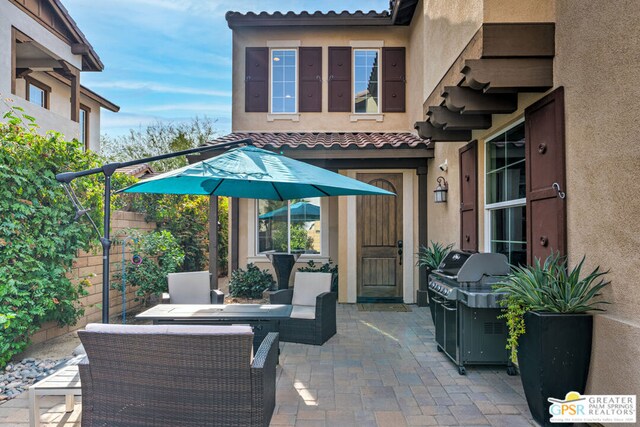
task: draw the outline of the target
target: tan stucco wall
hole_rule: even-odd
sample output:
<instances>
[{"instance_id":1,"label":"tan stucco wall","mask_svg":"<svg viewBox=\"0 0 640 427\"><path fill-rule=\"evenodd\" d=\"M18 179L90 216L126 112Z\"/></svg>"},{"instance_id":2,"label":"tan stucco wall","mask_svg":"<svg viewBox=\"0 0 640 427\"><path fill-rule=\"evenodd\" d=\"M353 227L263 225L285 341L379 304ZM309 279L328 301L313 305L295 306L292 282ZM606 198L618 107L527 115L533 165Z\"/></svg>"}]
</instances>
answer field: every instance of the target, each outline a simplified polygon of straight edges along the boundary
<instances>
[{"instance_id":1,"label":"tan stucco wall","mask_svg":"<svg viewBox=\"0 0 640 427\"><path fill-rule=\"evenodd\" d=\"M556 45L557 53L554 65L555 84L565 86L568 228L568 248L573 264L586 253L589 267L598 265L610 270L611 287L603 294L611 303L606 314L597 317L592 367L588 389L593 393L611 392L640 395L640 371L637 364L640 359L640 285L640 257L637 250L640 245L640 179L640 146L638 142L640 111L640 87L637 83L640 79L640 13L634 1L620 1L591 3L574 0L557 3Z\"/></svg>"},{"instance_id":2,"label":"tan stucco wall","mask_svg":"<svg viewBox=\"0 0 640 427\"><path fill-rule=\"evenodd\" d=\"M407 89L407 111L408 119L411 124L424 120L422 105L424 101L424 80L426 64L425 58L429 56L428 50L425 50L425 41L424 37L425 25L425 17L422 11L422 0L421 0L418 5L410 26L409 39L407 50L407 68L408 72Z\"/></svg>"},{"instance_id":3,"label":"tan stucco wall","mask_svg":"<svg viewBox=\"0 0 640 427\"><path fill-rule=\"evenodd\" d=\"M424 0L422 4L422 10L418 9L415 14L424 13L424 47L429 51L424 56L425 66L424 77L423 102L428 96L481 25L483 17L483 0Z\"/></svg>"},{"instance_id":4,"label":"tan stucco wall","mask_svg":"<svg viewBox=\"0 0 640 427\"><path fill-rule=\"evenodd\" d=\"M555 15L555 0L484 0L483 3L484 22L490 22L494 23L499 22L553 22Z\"/></svg>"},{"instance_id":5,"label":"tan stucco wall","mask_svg":"<svg viewBox=\"0 0 640 427\"><path fill-rule=\"evenodd\" d=\"M428 216L428 239L433 241L447 244L452 243L459 248L460 233L459 214L460 216L459 167L458 163L459 149L467 143L436 143L434 149L434 158L428 161ZM447 203L435 203L433 191L437 185L437 176L443 176L449 184L448 199ZM446 159L448 164L448 170L444 172L438 168Z\"/></svg>"},{"instance_id":6,"label":"tan stucco wall","mask_svg":"<svg viewBox=\"0 0 640 427\"><path fill-rule=\"evenodd\" d=\"M413 129L413 124L408 113L384 113L384 119L381 123L374 120L363 120L355 122L350 121L351 113L328 113L328 46L349 46L351 41L383 41L385 47L407 47L409 27L389 27L369 28L365 27L337 28L306 28L302 31L296 27L292 28L266 29L242 29L233 32L233 69L238 71L233 74L232 131L283 131L287 132L314 131L378 131L382 132L409 131ZM322 112L308 113L300 113L298 122L287 120L276 120L271 122L267 120L268 113L248 113L244 112L245 98L245 47L267 47L269 42L278 40L299 41L301 47L323 47L322 74L323 81L322 90ZM407 90L407 107L412 106L416 109L421 103L419 96ZM407 67L408 79L411 79L412 68ZM407 58L408 65L411 58Z\"/></svg>"}]
</instances>

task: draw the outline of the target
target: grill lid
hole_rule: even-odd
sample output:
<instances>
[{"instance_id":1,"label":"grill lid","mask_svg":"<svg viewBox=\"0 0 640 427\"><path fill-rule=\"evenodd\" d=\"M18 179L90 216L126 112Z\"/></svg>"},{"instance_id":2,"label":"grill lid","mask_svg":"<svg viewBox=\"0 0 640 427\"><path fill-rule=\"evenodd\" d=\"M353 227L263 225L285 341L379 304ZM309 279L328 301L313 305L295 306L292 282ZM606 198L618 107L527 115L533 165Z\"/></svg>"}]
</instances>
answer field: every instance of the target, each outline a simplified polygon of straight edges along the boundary
<instances>
[{"instance_id":1,"label":"grill lid","mask_svg":"<svg viewBox=\"0 0 640 427\"><path fill-rule=\"evenodd\" d=\"M495 253L471 253L460 251L452 251L443 259L436 272L452 279L456 279L458 282L473 283L481 282L485 276L499 276L508 275L510 271L507 257L503 254Z\"/></svg>"},{"instance_id":2,"label":"grill lid","mask_svg":"<svg viewBox=\"0 0 640 427\"><path fill-rule=\"evenodd\" d=\"M442 274L454 278L457 276L459 271L472 254L467 252L459 251L451 251L442 261L438 267L437 271Z\"/></svg>"},{"instance_id":3,"label":"grill lid","mask_svg":"<svg viewBox=\"0 0 640 427\"><path fill-rule=\"evenodd\" d=\"M510 269L507 257L503 254L497 253L477 253L471 255L460 269L458 273L457 281L462 282L478 282L482 280L484 276L500 276L509 275Z\"/></svg>"}]
</instances>

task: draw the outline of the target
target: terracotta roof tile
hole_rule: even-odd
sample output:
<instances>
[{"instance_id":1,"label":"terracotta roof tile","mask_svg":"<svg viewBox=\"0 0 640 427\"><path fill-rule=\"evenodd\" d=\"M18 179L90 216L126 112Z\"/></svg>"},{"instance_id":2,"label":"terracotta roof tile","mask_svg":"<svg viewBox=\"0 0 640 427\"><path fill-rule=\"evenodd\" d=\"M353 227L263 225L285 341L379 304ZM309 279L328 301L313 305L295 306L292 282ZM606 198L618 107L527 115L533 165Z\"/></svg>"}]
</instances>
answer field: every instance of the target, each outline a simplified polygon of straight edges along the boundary
<instances>
[{"instance_id":1,"label":"terracotta roof tile","mask_svg":"<svg viewBox=\"0 0 640 427\"><path fill-rule=\"evenodd\" d=\"M404 133L322 133L308 132L304 133L256 132L237 132L215 139L207 144L212 144L228 142L242 139L251 138L254 145L260 148L278 148L282 147L312 149L364 149L413 148L419 147L427 149L427 141L423 140L416 135L408 132Z\"/></svg>"}]
</instances>

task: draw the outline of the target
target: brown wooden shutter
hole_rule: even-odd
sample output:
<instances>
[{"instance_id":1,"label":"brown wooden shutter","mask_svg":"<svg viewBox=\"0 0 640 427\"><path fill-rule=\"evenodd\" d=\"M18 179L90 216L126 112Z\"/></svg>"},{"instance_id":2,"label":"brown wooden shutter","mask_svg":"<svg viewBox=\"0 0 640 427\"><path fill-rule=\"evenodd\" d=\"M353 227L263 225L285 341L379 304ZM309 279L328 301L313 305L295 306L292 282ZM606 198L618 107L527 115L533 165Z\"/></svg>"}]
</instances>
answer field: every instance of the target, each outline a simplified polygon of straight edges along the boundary
<instances>
[{"instance_id":1,"label":"brown wooden shutter","mask_svg":"<svg viewBox=\"0 0 640 427\"><path fill-rule=\"evenodd\" d=\"M268 112L268 106L269 58L269 49L266 47L247 47L245 61L245 112Z\"/></svg>"},{"instance_id":2,"label":"brown wooden shutter","mask_svg":"<svg viewBox=\"0 0 640 427\"><path fill-rule=\"evenodd\" d=\"M299 47L299 112L322 112L322 47Z\"/></svg>"},{"instance_id":3,"label":"brown wooden shutter","mask_svg":"<svg viewBox=\"0 0 640 427\"><path fill-rule=\"evenodd\" d=\"M527 261L530 265L536 257L543 260L553 251L558 251L562 254L566 254L566 200L563 196L566 189L565 170L564 92L562 86L529 107L525 111L526 169L526 207L527 229Z\"/></svg>"},{"instance_id":4,"label":"brown wooden shutter","mask_svg":"<svg viewBox=\"0 0 640 427\"><path fill-rule=\"evenodd\" d=\"M406 78L405 51L405 47L387 47L382 49L382 112L405 112L405 94Z\"/></svg>"},{"instance_id":5,"label":"brown wooden shutter","mask_svg":"<svg viewBox=\"0 0 640 427\"><path fill-rule=\"evenodd\" d=\"M328 108L329 112L352 112L351 82L352 78L351 55L351 47L328 47L329 67L329 97Z\"/></svg>"},{"instance_id":6,"label":"brown wooden shutter","mask_svg":"<svg viewBox=\"0 0 640 427\"><path fill-rule=\"evenodd\" d=\"M460 149L459 154L460 176L460 230L461 236L460 249L464 251L470 251L474 252L478 250L478 187L477 164L477 141L474 140Z\"/></svg>"}]
</instances>

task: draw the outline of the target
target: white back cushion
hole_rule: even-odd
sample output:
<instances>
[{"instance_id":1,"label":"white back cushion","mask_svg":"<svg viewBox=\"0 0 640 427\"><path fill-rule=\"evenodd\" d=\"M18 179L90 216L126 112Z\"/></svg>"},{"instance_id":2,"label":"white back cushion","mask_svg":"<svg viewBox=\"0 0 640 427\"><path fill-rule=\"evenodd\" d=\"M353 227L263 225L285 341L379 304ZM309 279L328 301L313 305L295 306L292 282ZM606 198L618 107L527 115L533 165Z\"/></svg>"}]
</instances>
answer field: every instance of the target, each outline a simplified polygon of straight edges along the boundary
<instances>
[{"instance_id":1,"label":"white back cushion","mask_svg":"<svg viewBox=\"0 0 640 427\"><path fill-rule=\"evenodd\" d=\"M299 305L316 307L316 297L321 294L331 290L332 273L326 273L296 272L293 291L292 305Z\"/></svg>"},{"instance_id":2,"label":"white back cushion","mask_svg":"<svg viewBox=\"0 0 640 427\"><path fill-rule=\"evenodd\" d=\"M208 271L173 273L168 274L168 282L169 292L172 304L211 304L210 275Z\"/></svg>"}]
</instances>

